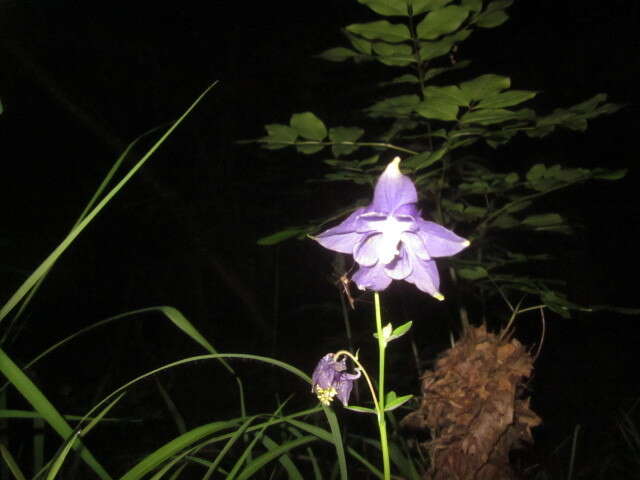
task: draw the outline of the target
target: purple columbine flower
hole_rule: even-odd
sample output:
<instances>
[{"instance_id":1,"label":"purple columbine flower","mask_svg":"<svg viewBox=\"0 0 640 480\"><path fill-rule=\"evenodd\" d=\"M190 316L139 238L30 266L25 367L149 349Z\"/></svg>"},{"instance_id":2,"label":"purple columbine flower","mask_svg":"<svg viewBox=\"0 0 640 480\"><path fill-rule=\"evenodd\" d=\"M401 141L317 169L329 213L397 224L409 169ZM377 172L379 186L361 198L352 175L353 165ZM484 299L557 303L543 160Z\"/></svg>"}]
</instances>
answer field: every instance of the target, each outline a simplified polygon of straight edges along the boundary
<instances>
[{"instance_id":1,"label":"purple columbine flower","mask_svg":"<svg viewBox=\"0 0 640 480\"><path fill-rule=\"evenodd\" d=\"M436 223L422 219L416 204L418 200L416 188L411 180L399 171L400 158L396 157L385 169L376 184L372 204L356 210L340 224L321 233L313 238L326 248L339 252L352 255L360 267L351 278L361 290L368 289L378 291L386 289L393 280L404 280L414 284L421 290L440 300L445 299L439 291L439 275L434 258L454 255L469 245L468 241Z\"/></svg>"},{"instance_id":2,"label":"purple columbine flower","mask_svg":"<svg viewBox=\"0 0 640 480\"><path fill-rule=\"evenodd\" d=\"M361 372L357 371L355 374L347 373L346 361L344 357L339 361L334 361L334 353L329 353L320 360L315 369L312 376L312 392L315 393L321 403L328 406L336 396L341 401L344 406L348 406L348 402L353 386L353 382L361 376Z\"/></svg>"}]
</instances>

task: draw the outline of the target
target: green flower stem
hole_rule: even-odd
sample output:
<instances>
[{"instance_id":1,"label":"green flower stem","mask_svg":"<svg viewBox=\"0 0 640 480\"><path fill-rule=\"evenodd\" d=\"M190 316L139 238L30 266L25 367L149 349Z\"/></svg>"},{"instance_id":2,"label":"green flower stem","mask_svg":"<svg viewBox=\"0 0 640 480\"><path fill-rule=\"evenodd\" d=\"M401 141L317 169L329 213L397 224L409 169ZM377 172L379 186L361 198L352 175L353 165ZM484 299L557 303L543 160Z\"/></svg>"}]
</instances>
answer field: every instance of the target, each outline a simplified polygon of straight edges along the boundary
<instances>
[{"instance_id":1,"label":"green flower stem","mask_svg":"<svg viewBox=\"0 0 640 480\"><path fill-rule=\"evenodd\" d=\"M379 370L377 414L378 418L378 426L380 434L380 443L383 460L383 464L384 480L391 480L390 470L389 455L385 415L385 401L384 378L385 358L386 340L383 334L381 312L379 293L374 291L375 314L376 320L376 326L379 354Z\"/></svg>"},{"instance_id":2,"label":"green flower stem","mask_svg":"<svg viewBox=\"0 0 640 480\"><path fill-rule=\"evenodd\" d=\"M373 401L376 412L380 411L378 401L376 397L376 393L371 380L366 370L363 366L359 361L358 358L346 350L340 350L334 354L335 361L339 361L340 357L344 355L348 357L355 363L357 367L357 371L361 372L364 376L369 388Z\"/></svg>"}]
</instances>

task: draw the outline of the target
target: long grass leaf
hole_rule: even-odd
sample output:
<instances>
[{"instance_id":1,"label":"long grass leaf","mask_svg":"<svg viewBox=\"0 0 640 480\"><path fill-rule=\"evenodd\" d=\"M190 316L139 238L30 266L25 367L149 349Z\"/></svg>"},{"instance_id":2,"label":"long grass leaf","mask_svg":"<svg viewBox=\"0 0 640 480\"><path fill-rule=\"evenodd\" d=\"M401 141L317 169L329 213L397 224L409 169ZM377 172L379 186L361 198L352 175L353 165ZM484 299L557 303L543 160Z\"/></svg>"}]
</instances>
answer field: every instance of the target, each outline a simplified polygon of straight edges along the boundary
<instances>
[{"instance_id":1,"label":"long grass leaf","mask_svg":"<svg viewBox=\"0 0 640 480\"><path fill-rule=\"evenodd\" d=\"M45 480L51 480L55 479L67 456L69 452L75 445L77 439L79 438L80 432L76 431L71 438L66 441L63 448L55 458L52 463L51 467Z\"/></svg>"},{"instance_id":2,"label":"long grass leaf","mask_svg":"<svg viewBox=\"0 0 640 480\"><path fill-rule=\"evenodd\" d=\"M315 480L323 480L323 478L319 465L318 461L314 452L312 448L308 447L306 450L313 469L314 477Z\"/></svg>"},{"instance_id":3,"label":"long grass leaf","mask_svg":"<svg viewBox=\"0 0 640 480\"><path fill-rule=\"evenodd\" d=\"M322 475L315 455L312 448L306 446L305 451L307 456L301 456L302 459L306 460L308 459L312 466L313 473L316 480L322 480ZM303 436L302 432L298 429L290 425L287 429L295 438L300 438ZM281 464L284 459L290 460L288 456L280 459ZM289 475L291 478L291 473Z\"/></svg>"},{"instance_id":4,"label":"long grass leaf","mask_svg":"<svg viewBox=\"0 0 640 480\"><path fill-rule=\"evenodd\" d=\"M383 473L367 460L360 454L354 449L348 448L349 452L352 456L366 467L373 475L382 480L384 477Z\"/></svg>"},{"instance_id":5,"label":"long grass leaf","mask_svg":"<svg viewBox=\"0 0 640 480\"><path fill-rule=\"evenodd\" d=\"M196 442L203 438L219 431L237 426L239 422L236 420L212 422L211 423L197 427L184 434L177 437L156 450L147 456L121 477L120 480L138 480L173 456L192 446Z\"/></svg>"},{"instance_id":6,"label":"long grass leaf","mask_svg":"<svg viewBox=\"0 0 640 480\"><path fill-rule=\"evenodd\" d=\"M66 440L72 435L73 431L68 424L57 410L46 397L1 348L0 350L0 370L21 394L63 439ZM75 447L79 449L81 457L101 479L111 479L108 474L87 448L82 448L80 443Z\"/></svg>"},{"instance_id":7,"label":"long grass leaf","mask_svg":"<svg viewBox=\"0 0 640 480\"><path fill-rule=\"evenodd\" d=\"M48 348L26 364L22 369L26 370L56 350L67 344L76 338L89 332L95 329L106 325L118 320L147 313L153 313L158 312L162 314L195 341L205 348L210 353L218 353L210 344L178 310L169 306L154 306L135 310L112 316L81 329L66 337ZM231 373L236 374L229 364L223 359L220 360ZM8 385L5 383L0 389L3 390Z\"/></svg>"},{"instance_id":8,"label":"long grass leaf","mask_svg":"<svg viewBox=\"0 0 640 480\"><path fill-rule=\"evenodd\" d=\"M223 447L209 467L203 479L203 480L207 480L211 477L218 467L228 452L246 431L250 425L257 417L254 416L247 419L233 434L228 440L224 447Z\"/></svg>"},{"instance_id":9,"label":"long grass leaf","mask_svg":"<svg viewBox=\"0 0 640 480\"><path fill-rule=\"evenodd\" d=\"M184 455L180 455L175 457L170 461L168 462L151 477L150 476L149 480L159 480L178 463L184 459ZM182 468L186 467L186 464L183 464Z\"/></svg>"},{"instance_id":10,"label":"long grass leaf","mask_svg":"<svg viewBox=\"0 0 640 480\"><path fill-rule=\"evenodd\" d=\"M334 438L330 432L320 427L301 421L294 419L287 419L286 422L298 428L299 429L316 436L321 439L327 442L332 443L334 442Z\"/></svg>"},{"instance_id":11,"label":"long grass leaf","mask_svg":"<svg viewBox=\"0 0 640 480\"><path fill-rule=\"evenodd\" d=\"M346 459L342 438L342 434L335 413L329 407L323 406L323 410L324 412L330 427L333 440L332 441L336 449L339 471L341 480L347 480L348 478Z\"/></svg>"},{"instance_id":12,"label":"long grass leaf","mask_svg":"<svg viewBox=\"0 0 640 480\"><path fill-rule=\"evenodd\" d=\"M26 478L20 469L17 463L13 457L10 452L4 444L0 444L0 453L5 463L16 480L26 480Z\"/></svg>"},{"instance_id":13,"label":"long grass leaf","mask_svg":"<svg viewBox=\"0 0 640 480\"><path fill-rule=\"evenodd\" d=\"M217 359L223 358L228 359L233 358L254 360L273 365L284 369L297 376L306 382L311 383L310 377L300 370L293 366L281 361L267 357L248 354L228 353L222 354L211 354L195 356L186 358L170 363L147 372L124 384L106 397L97 404L87 413L87 417L91 416L95 410L108 401L114 396L127 389L139 382L158 373L177 367L201 361Z\"/></svg>"},{"instance_id":14,"label":"long grass leaf","mask_svg":"<svg viewBox=\"0 0 640 480\"><path fill-rule=\"evenodd\" d=\"M135 145L142 139L163 128L165 128L171 124L165 124L153 128L139 136L131 142L116 160L107 174L103 179L101 183L92 197L86 205L71 229L75 228L86 216L96 203L105 190L128 155ZM0 345L4 343L12 327L22 314L42 284L48 273L48 270L40 277L36 283L30 290L20 305L18 310L13 317L0 342Z\"/></svg>"},{"instance_id":15,"label":"long grass leaf","mask_svg":"<svg viewBox=\"0 0 640 480\"><path fill-rule=\"evenodd\" d=\"M227 480L233 480L245 463L250 463L250 457L254 447L263 436L265 431L271 426L277 423L277 417L287 402L288 400L278 406L272 417L269 418L258 431L252 440L238 459L230 471L227 475Z\"/></svg>"},{"instance_id":16,"label":"long grass leaf","mask_svg":"<svg viewBox=\"0 0 640 480\"><path fill-rule=\"evenodd\" d=\"M271 417L268 420L272 426L282 423L284 423L293 418L301 417L305 417L309 415L315 414L320 412L320 407L316 407L314 408L305 410L293 413L293 414L275 419ZM209 439L201 444L200 443L200 448L212 444L230 439L236 433L234 432L220 435ZM245 432L249 433L262 429L266 422L254 425L247 428ZM212 464L210 462L194 456L192 460L208 467ZM241 418L234 419L239 422L241 422L245 419L242 416Z\"/></svg>"},{"instance_id":17,"label":"long grass leaf","mask_svg":"<svg viewBox=\"0 0 640 480\"><path fill-rule=\"evenodd\" d=\"M78 224L31 274L0 309L0 323L9 312L20 302L36 283L51 267L55 262L100 212L146 162L157 150L217 83L215 82L206 89L187 109L129 171L97 204Z\"/></svg>"},{"instance_id":18,"label":"long grass leaf","mask_svg":"<svg viewBox=\"0 0 640 480\"><path fill-rule=\"evenodd\" d=\"M28 419L43 418L41 414L35 411L29 410L24 410L4 409L0 411L0 419L4 418L23 419ZM100 420L104 422L139 422L141 419L125 419L106 417ZM63 414L63 418L74 421L83 420L91 420L96 417L87 418L84 416Z\"/></svg>"},{"instance_id":19,"label":"long grass leaf","mask_svg":"<svg viewBox=\"0 0 640 480\"><path fill-rule=\"evenodd\" d=\"M308 435L287 442L281 445L278 444L265 435L262 439L263 443L268 451L251 461L238 476L238 480L245 480L249 478L271 461L278 459L283 459L281 463L286 469L290 479L296 480L303 478L300 472L290 459L286 455L289 451L317 440L315 436Z\"/></svg>"}]
</instances>

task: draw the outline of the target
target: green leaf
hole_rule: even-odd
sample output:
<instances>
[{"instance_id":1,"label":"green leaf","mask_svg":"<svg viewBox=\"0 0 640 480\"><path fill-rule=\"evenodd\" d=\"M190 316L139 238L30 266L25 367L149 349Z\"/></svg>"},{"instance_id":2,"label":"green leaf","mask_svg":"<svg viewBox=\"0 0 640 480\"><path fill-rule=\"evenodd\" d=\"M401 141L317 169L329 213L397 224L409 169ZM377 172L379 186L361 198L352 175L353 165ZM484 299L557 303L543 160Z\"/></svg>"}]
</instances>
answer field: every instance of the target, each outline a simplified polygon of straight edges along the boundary
<instances>
[{"instance_id":1,"label":"green leaf","mask_svg":"<svg viewBox=\"0 0 640 480\"><path fill-rule=\"evenodd\" d=\"M522 224L528 226L538 228L544 228L552 226L556 226L565 223L563 217L556 213L550 213L546 214L531 215L522 220Z\"/></svg>"},{"instance_id":2,"label":"green leaf","mask_svg":"<svg viewBox=\"0 0 640 480\"><path fill-rule=\"evenodd\" d=\"M464 210L463 214L467 219L472 220L479 219L485 216L488 210L484 207L472 206L467 206Z\"/></svg>"},{"instance_id":3,"label":"green leaf","mask_svg":"<svg viewBox=\"0 0 640 480\"><path fill-rule=\"evenodd\" d=\"M311 140L322 141L327 135L327 130L324 124L316 115L311 112L305 112L293 114L290 120L290 126L294 129L303 137Z\"/></svg>"},{"instance_id":4,"label":"green leaf","mask_svg":"<svg viewBox=\"0 0 640 480\"><path fill-rule=\"evenodd\" d=\"M593 170L593 178L597 179L608 180L618 180L624 178L627 172L627 169L610 170L598 168Z\"/></svg>"},{"instance_id":5,"label":"green leaf","mask_svg":"<svg viewBox=\"0 0 640 480\"><path fill-rule=\"evenodd\" d=\"M485 28L493 28L498 26L502 24L507 21L509 17L507 13L502 10L490 12L479 16L475 23L478 27Z\"/></svg>"},{"instance_id":6,"label":"green leaf","mask_svg":"<svg viewBox=\"0 0 640 480\"><path fill-rule=\"evenodd\" d=\"M398 397L396 396L395 392L392 391L388 392L385 401L384 411L391 411L396 409L413 398L413 395L405 395Z\"/></svg>"},{"instance_id":7,"label":"green leaf","mask_svg":"<svg viewBox=\"0 0 640 480\"><path fill-rule=\"evenodd\" d=\"M350 49L342 47L337 47L326 50L316 56L325 60L336 62L342 62L350 58L355 57L359 54L358 53Z\"/></svg>"},{"instance_id":8,"label":"green leaf","mask_svg":"<svg viewBox=\"0 0 640 480\"><path fill-rule=\"evenodd\" d=\"M360 24L353 24L346 27L346 30L370 40L381 40L393 43L401 42L406 40L410 40L411 36L407 27L403 24L392 24L386 20L381 20L372 22Z\"/></svg>"},{"instance_id":9,"label":"green leaf","mask_svg":"<svg viewBox=\"0 0 640 480\"><path fill-rule=\"evenodd\" d=\"M381 86L385 86L389 85L407 83L417 84L418 83L418 79L416 75L410 74L405 74L390 80L392 81L384 82L380 83Z\"/></svg>"},{"instance_id":10,"label":"green leaf","mask_svg":"<svg viewBox=\"0 0 640 480\"><path fill-rule=\"evenodd\" d=\"M286 125L276 124L265 125L266 131L267 129L268 136L263 138L263 140L269 143L265 147L273 150L277 149L284 148L294 142L298 136L298 132L294 129Z\"/></svg>"},{"instance_id":11,"label":"green leaf","mask_svg":"<svg viewBox=\"0 0 640 480\"><path fill-rule=\"evenodd\" d=\"M441 8L447 5L453 1L451 0L412 0L413 11L414 15L416 15L430 11L436 10Z\"/></svg>"},{"instance_id":12,"label":"green leaf","mask_svg":"<svg viewBox=\"0 0 640 480\"><path fill-rule=\"evenodd\" d=\"M376 60L377 60L386 65L393 66L406 66L412 63L415 59L411 47L405 44L392 44L384 42L375 42L373 45L373 50L376 55Z\"/></svg>"},{"instance_id":13,"label":"green leaf","mask_svg":"<svg viewBox=\"0 0 640 480\"><path fill-rule=\"evenodd\" d=\"M425 81L431 80L441 74L460 69L465 68L471 64L471 60L462 60L457 62L453 66L443 67L431 68L426 72L425 77Z\"/></svg>"},{"instance_id":14,"label":"green leaf","mask_svg":"<svg viewBox=\"0 0 640 480\"><path fill-rule=\"evenodd\" d=\"M20 393L25 400L30 403L33 407L47 422L60 437L64 440L69 439L73 434L73 430L54 406L42 392L31 380L13 361L1 348L0 351L0 370ZM106 480L111 478L108 474L87 448L78 442L74 446L79 452L80 456L100 479Z\"/></svg>"},{"instance_id":15,"label":"green leaf","mask_svg":"<svg viewBox=\"0 0 640 480\"><path fill-rule=\"evenodd\" d=\"M404 0L358 0L358 2L365 5L379 15L388 16L407 16L407 2Z\"/></svg>"},{"instance_id":16,"label":"green leaf","mask_svg":"<svg viewBox=\"0 0 640 480\"><path fill-rule=\"evenodd\" d=\"M426 100L434 98L442 98L457 106L467 106L470 104L466 99L465 95L463 95L459 87L454 85L440 87L432 86L426 87L423 92Z\"/></svg>"},{"instance_id":17,"label":"green leaf","mask_svg":"<svg viewBox=\"0 0 640 480\"><path fill-rule=\"evenodd\" d=\"M475 181L473 182L465 182L461 183L458 187L461 192L465 194L486 194L490 192L490 188L488 183L484 181Z\"/></svg>"},{"instance_id":18,"label":"green leaf","mask_svg":"<svg viewBox=\"0 0 640 480\"><path fill-rule=\"evenodd\" d=\"M469 81L460 84L460 89L468 102L475 101L479 101L492 96L503 90L510 88L510 78L493 74L486 74Z\"/></svg>"},{"instance_id":19,"label":"green leaf","mask_svg":"<svg viewBox=\"0 0 640 480\"><path fill-rule=\"evenodd\" d=\"M491 224L493 226L497 228L504 229L510 229L520 225L520 221L515 217L508 214L504 214L497 217Z\"/></svg>"},{"instance_id":20,"label":"green leaf","mask_svg":"<svg viewBox=\"0 0 640 480\"><path fill-rule=\"evenodd\" d=\"M420 101L418 95L400 95L402 96L391 97L376 103L367 109L371 117L400 116L408 116L414 109L414 108Z\"/></svg>"},{"instance_id":21,"label":"green leaf","mask_svg":"<svg viewBox=\"0 0 640 480\"><path fill-rule=\"evenodd\" d=\"M552 310L565 318L571 318L570 309L580 309L579 306L567 300L566 295L559 292L549 290L542 292L541 299L544 304Z\"/></svg>"},{"instance_id":22,"label":"green leaf","mask_svg":"<svg viewBox=\"0 0 640 480\"><path fill-rule=\"evenodd\" d=\"M470 267L466 267L458 269L457 270L458 275L462 278L469 280L476 280L488 277L488 272L484 267L480 266L472 266Z\"/></svg>"},{"instance_id":23,"label":"green leaf","mask_svg":"<svg viewBox=\"0 0 640 480\"><path fill-rule=\"evenodd\" d=\"M448 149L444 144L443 146L434 152L426 151L414 156L409 158L404 162L406 166L416 171L427 168L432 165L438 161L447 153Z\"/></svg>"},{"instance_id":24,"label":"green leaf","mask_svg":"<svg viewBox=\"0 0 640 480\"><path fill-rule=\"evenodd\" d=\"M320 144L298 144L297 143L296 148L299 153L306 154L312 154L316 153L320 151L324 148L324 145Z\"/></svg>"},{"instance_id":25,"label":"green leaf","mask_svg":"<svg viewBox=\"0 0 640 480\"><path fill-rule=\"evenodd\" d=\"M460 118L461 123L473 123L481 125L490 125L515 120L530 119L534 113L534 112L528 109L522 109L517 111L513 111L505 109L484 109L467 112Z\"/></svg>"},{"instance_id":26,"label":"green leaf","mask_svg":"<svg viewBox=\"0 0 640 480\"><path fill-rule=\"evenodd\" d=\"M480 109L485 108L492 108L490 109L508 107L516 105L526 101L536 96L537 92L521 90L510 90L505 92L495 94L482 100L477 104L476 108Z\"/></svg>"},{"instance_id":27,"label":"green leaf","mask_svg":"<svg viewBox=\"0 0 640 480\"><path fill-rule=\"evenodd\" d=\"M364 133L363 129L356 127L335 127L329 129L329 139L334 142L356 142ZM355 151L358 147L357 145L343 144L334 144L332 147L332 151L335 156L347 155Z\"/></svg>"},{"instance_id":28,"label":"green leaf","mask_svg":"<svg viewBox=\"0 0 640 480\"><path fill-rule=\"evenodd\" d=\"M483 2L483 0L462 0L461 5L471 11L478 12L482 10Z\"/></svg>"},{"instance_id":29,"label":"green leaf","mask_svg":"<svg viewBox=\"0 0 640 480\"><path fill-rule=\"evenodd\" d=\"M290 238L295 237L307 233L308 229L305 227L290 227L283 230L261 238L256 243L263 246L274 245L282 242Z\"/></svg>"},{"instance_id":30,"label":"green leaf","mask_svg":"<svg viewBox=\"0 0 640 480\"><path fill-rule=\"evenodd\" d=\"M347 407L346 405L346 409L356 412L360 413L377 414L377 412L373 409L365 407L348 405Z\"/></svg>"},{"instance_id":31,"label":"green leaf","mask_svg":"<svg viewBox=\"0 0 640 480\"><path fill-rule=\"evenodd\" d=\"M348 32L345 32L348 39L354 48L359 52L364 55L371 55L372 51L372 42L356 35L352 34Z\"/></svg>"},{"instance_id":32,"label":"green leaf","mask_svg":"<svg viewBox=\"0 0 640 480\"><path fill-rule=\"evenodd\" d=\"M437 41L420 41L419 56L422 62L431 60L441 56L449 54L454 45L466 39L471 34L471 30L467 29L459 31L452 35L448 35Z\"/></svg>"},{"instance_id":33,"label":"green leaf","mask_svg":"<svg viewBox=\"0 0 640 480\"><path fill-rule=\"evenodd\" d=\"M526 175L526 179L531 182L535 182L538 180L542 179L546 171L546 166L543 164L536 164L530 168Z\"/></svg>"},{"instance_id":34,"label":"green leaf","mask_svg":"<svg viewBox=\"0 0 640 480\"><path fill-rule=\"evenodd\" d=\"M425 100L416 108L416 112L427 118L448 121L457 120L458 106L467 106L468 103L457 86L449 86L439 87L431 86L424 89Z\"/></svg>"},{"instance_id":35,"label":"green leaf","mask_svg":"<svg viewBox=\"0 0 640 480\"><path fill-rule=\"evenodd\" d=\"M379 159L379 155L377 154L370 157L368 157L362 160L358 161L358 166L359 168L371 165L377 164Z\"/></svg>"},{"instance_id":36,"label":"green leaf","mask_svg":"<svg viewBox=\"0 0 640 480\"><path fill-rule=\"evenodd\" d=\"M392 341L401 337L407 333L408 333L412 325L412 321L409 321L402 325L392 330L392 331L387 341L388 342Z\"/></svg>"},{"instance_id":37,"label":"green leaf","mask_svg":"<svg viewBox=\"0 0 640 480\"><path fill-rule=\"evenodd\" d=\"M441 97L434 97L436 98L427 99L416 106L415 111L422 116L429 119L448 121L453 121L457 120L457 115L459 110L458 106L446 99Z\"/></svg>"},{"instance_id":38,"label":"green leaf","mask_svg":"<svg viewBox=\"0 0 640 480\"><path fill-rule=\"evenodd\" d=\"M455 5L451 5L431 12L417 25L416 32L420 39L431 40L438 38L442 35L451 33L457 30L467 17L469 13L468 9Z\"/></svg>"},{"instance_id":39,"label":"green leaf","mask_svg":"<svg viewBox=\"0 0 640 480\"><path fill-rule=\"evenodd\" d=\"M515 172L510 172L510 173L506 175L504 179L507 184L512 185L518 182L519 180L519 174Z\"/></svg>"},{"instance_id":40,"label":"green leaf","mask_svg":"<svg viewBox=\"0 0 640 480\"><path fill-rule=\"evenodd\" d=\"M372 10L380 15L387 16L408 16L407 0L358 0L358 2L367 6ZM411 6L412 4L413 15L418 15L427 11L438 9L452 2L454 0L410 0Z\"/></svg>"}]
</instances>

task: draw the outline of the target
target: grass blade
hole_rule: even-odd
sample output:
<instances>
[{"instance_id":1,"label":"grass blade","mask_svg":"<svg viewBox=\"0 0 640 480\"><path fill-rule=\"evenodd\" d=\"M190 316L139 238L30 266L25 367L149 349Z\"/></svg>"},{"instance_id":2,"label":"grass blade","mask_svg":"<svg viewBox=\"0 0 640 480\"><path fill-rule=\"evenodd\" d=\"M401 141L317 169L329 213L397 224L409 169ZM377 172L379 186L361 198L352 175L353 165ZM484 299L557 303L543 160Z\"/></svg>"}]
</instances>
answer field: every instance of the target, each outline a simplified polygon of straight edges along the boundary
<instances>
[{"instance_id":1,"label":"grass blade","mask_svg":"<svg viewBox=\"0 0 640 480\"><path fill-rule=\"evenodd\" d=\"M229 420L210 423L193 429L184 434L177 437L151 453L122 476L119 480L135 480L143 478L146 474L156 468L175 455L190 447L199 440L219 431L237 426L239 424L238 420Z\"/></svg>"},{"instance_id":2,"label":"grass blade","mask_svg":"<svg viewBox=\"0 0 640 480\"><path fill-rule=\"evenodd\" d=\"M31 274L0 309L0 323L7 315L25 296L46 273L79 235L111 200L158 149L206 95L217 83L216 81L206 89L187 109L129 171L76 226L35 270Z\"/></svg>"},{"instance_id":3,"label":"grass blade","mask_svg":"<svg viewBox=\"0 0 640 480\"><path fill-rule=\"evenodd\" d=\"M250 424L258 417L250 417L236 430L216 457L212 463L209 467L207 472L203 479L204 480L208 480L215 472L219 465L222 461L227 453L246 431Z\"/></svg>"},{"instance_id":4,"label":"grass blade","mask_svg":"<svg viewBox=\"0 0 640 480\"><path fill-rule=\"evenodd\" d=\"M26 478L15 461L15 460L5 445L0 443L0 453L5 463L13 475L16 480L26 480Z\"/></svg>"},{"instance_id":5,"label":"grass blade","mask_svg":"<svg viewBox=\"0 0 640 480\"><path fill-rule=\"evenodd\" d=\"M262 439L263 443L269 450L256 458L246 466L244 470L237 476L238 480L246 480L270 462L276 459L282 457L283 463L281 462L289 474L289 478L296 479L302 479L303 477L297 468L288 457L281 456L298 447L312 442L318 439L314 436L308 435L290 441L281 445L278 444L265 435Z\"/></svg>"},{"instance_id":6,"label":"grass blade","mask_svg":"<svg viewBox=\"0 0 640 480\"><path fill-rule=\"evenodd\" d=\"M64 440L69 439L74 432L62 416L46 397L1 348L0 350L0 370L21 394ZM111 478L108 474L87 448L81 448L80 441L76 446L80 451L80 456L102 480Z\"/></svg>"}]
</instances>

